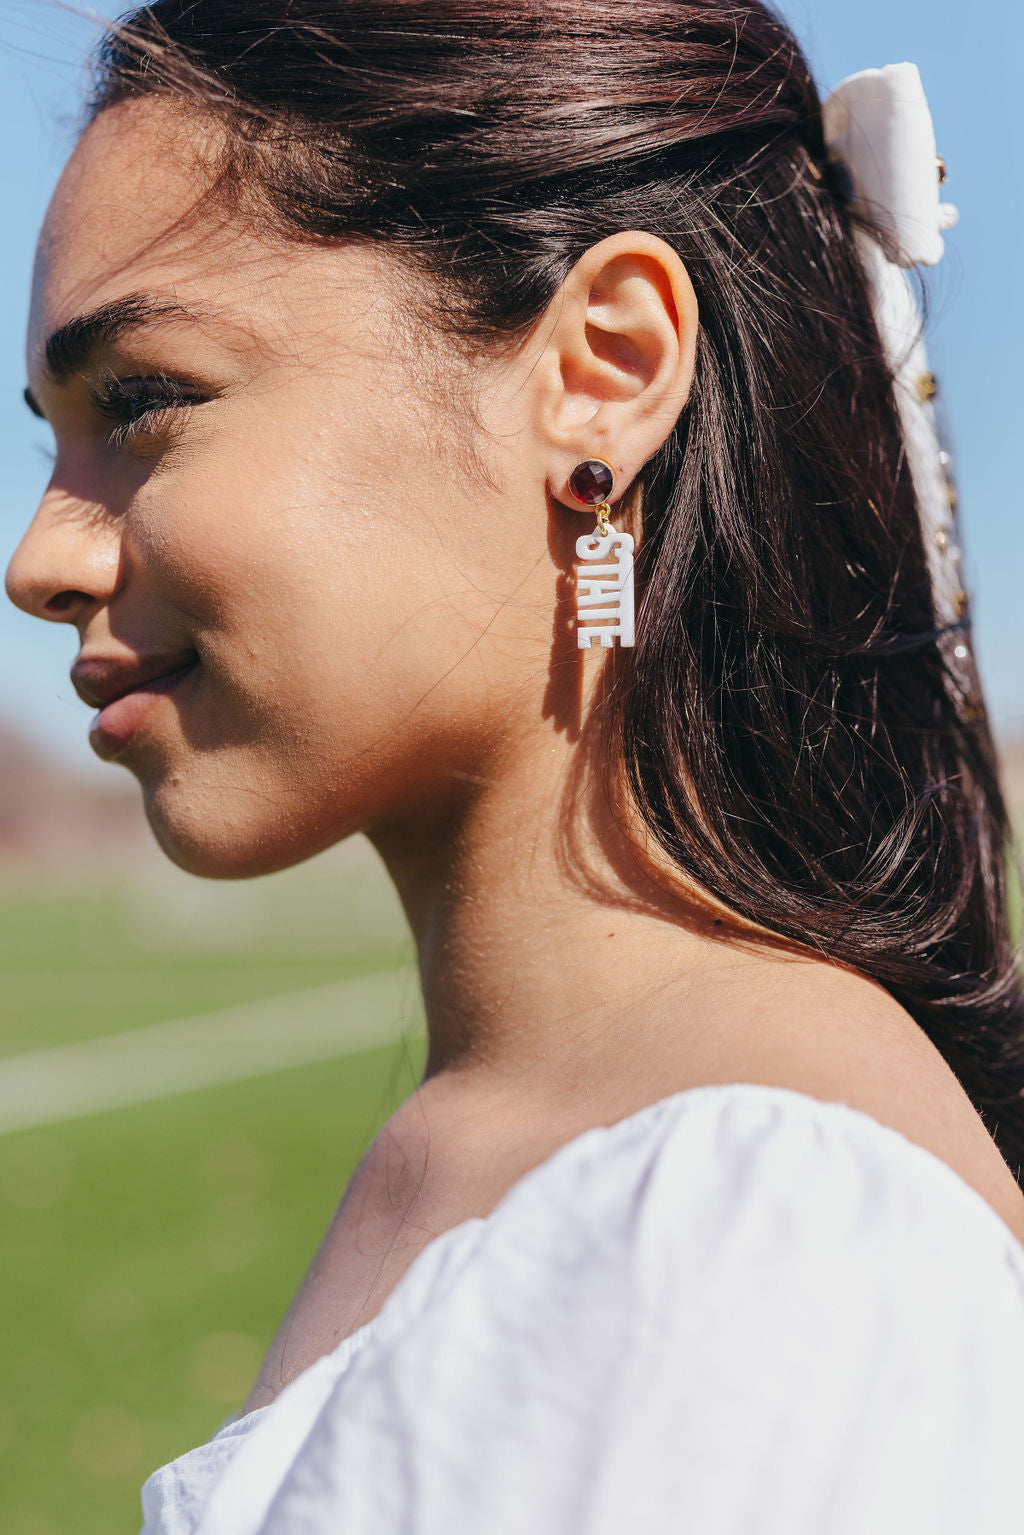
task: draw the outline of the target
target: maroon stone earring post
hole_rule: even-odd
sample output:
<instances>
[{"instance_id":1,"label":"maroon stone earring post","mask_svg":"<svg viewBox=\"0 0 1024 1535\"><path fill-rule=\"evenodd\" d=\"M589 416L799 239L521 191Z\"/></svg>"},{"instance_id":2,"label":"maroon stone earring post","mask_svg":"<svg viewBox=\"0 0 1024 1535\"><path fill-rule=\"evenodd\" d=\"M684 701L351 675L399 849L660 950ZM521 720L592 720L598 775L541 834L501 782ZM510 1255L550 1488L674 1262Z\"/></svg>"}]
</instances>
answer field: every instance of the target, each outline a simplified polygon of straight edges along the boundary
<instances>
[{"instance_id":1,"label":"maroon stone earring post","mask_svg":"<svg viewBox=\"0 0 1024 1535\"><path fill-rule=\"evenodd\" d=\"M594 505L606 502L614 487L614 472L611 466L601 460L593 459L584 461L576 466L569 478L568 485L573 496L583 504Z\"/></svg>"}]
</instances>

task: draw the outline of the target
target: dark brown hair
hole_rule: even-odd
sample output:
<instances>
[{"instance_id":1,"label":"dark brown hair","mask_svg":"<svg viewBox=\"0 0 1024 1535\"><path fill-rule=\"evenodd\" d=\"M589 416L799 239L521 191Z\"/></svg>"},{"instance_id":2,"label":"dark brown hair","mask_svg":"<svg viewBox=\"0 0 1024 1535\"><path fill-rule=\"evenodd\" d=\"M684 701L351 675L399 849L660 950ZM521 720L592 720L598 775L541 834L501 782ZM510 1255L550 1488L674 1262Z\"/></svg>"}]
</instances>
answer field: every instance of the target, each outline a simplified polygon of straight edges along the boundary
<instances>
[{"instance_id":1,"label":"dark brown hair","mask_svg":"<svg viewBox=\"0 0 1024 1535\"><path fill-rule=\"evenodd\" d=\"M976 677L966 690L947 667L894 400L853 236L855 222L827 161L818 95L803 55L784 23L756 0L157 0L109 34L101 51L94 111L145 92L176 93L226 128L220 188L242 194L279 230L310 241L367 240L390 248L430 279L438 319L452 335L486 347L521 334L539 319L573 264L598 237L639 227L665 239L687 264L701 308L698 362L691 398L668 442L642 469L637 640L609 694L617 759L639 814L675 865L739 914L877 980L909 1010L955 1071L1019 1179L1024 1158L1024 1002L1007 920L1007 821Z\"/></svg>"}]
</instances>

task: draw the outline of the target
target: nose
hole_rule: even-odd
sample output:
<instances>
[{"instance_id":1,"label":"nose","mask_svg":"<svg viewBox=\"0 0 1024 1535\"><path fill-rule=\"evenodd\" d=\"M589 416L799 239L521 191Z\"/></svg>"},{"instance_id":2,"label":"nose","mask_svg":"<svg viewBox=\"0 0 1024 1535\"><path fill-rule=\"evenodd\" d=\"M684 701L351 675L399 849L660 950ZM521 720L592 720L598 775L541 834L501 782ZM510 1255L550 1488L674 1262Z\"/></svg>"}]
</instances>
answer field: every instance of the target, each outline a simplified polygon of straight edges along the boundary
<instances>
[{"instance_id":1,"label":"nose","mask_svg":"<svg viewBox=\"0 0 1024 1535\"><path fill-rule=\"evenodd\" d=\"M6 591L14 604L35 617L55 622L82 623L97 606L109 600L118 588L121 559L121 539L116 520L102 507L75 499L52 485L44 496L34 518L11 559L6 574Z\"/></svg>"}]
</instances>

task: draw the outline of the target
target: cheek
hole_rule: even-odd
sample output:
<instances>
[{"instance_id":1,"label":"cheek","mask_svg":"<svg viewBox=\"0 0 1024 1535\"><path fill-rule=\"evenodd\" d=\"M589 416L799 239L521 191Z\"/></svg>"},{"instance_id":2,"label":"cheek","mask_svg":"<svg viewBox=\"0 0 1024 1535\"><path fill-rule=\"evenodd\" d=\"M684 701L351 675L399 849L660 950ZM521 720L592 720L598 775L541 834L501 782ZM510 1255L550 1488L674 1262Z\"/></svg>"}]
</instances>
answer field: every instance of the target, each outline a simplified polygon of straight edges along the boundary
<instances>
[{"instance_id":1,"label":"cheek","mask_svg":"<svg viewBox=\"0 0 1024 1535\"><path fill-rule=\"evenodd\" d=\"M257 688L263 700L275 699L279 708L313 710L344 700L348 707L405 714L416 696L457 663L492 611L466 540L439 529L436 508L413 500L404 488L350 459L341 473L304 444L302 453L288 454L284 465L264 455L227 476L203 476L203 493L210 501L210 514L182 520L181 570L192 596L204 598L211 620L205 637L209 650L222 653L240 686ZM195 549L202 549L202 570L191 568ZM374 690L374 698L359 695L367 685Z\"/></svg>"},{"instance_id":2,"label":"cheek","mask_svg":"<svg viewBox=\"0 0 1024 1535\"><path fill-rule=\"evenodd\" d=\"M507 572L484 538L484 570L480 565L479 509L469 496L422 496L421 455L412 434L385 433L364 416L339 455L337 428L277 434L273 442L250 440L155 483L135 522L138 560L180 618L203 661L203 685L170 738L140 771L156 832L172 857L203 874L259 872L305 856L419 795L444 795L459 764L484 741L487 704L499 707L505 669L481 640L520 569L509 555Z\"/></svg>"}]
</instances>

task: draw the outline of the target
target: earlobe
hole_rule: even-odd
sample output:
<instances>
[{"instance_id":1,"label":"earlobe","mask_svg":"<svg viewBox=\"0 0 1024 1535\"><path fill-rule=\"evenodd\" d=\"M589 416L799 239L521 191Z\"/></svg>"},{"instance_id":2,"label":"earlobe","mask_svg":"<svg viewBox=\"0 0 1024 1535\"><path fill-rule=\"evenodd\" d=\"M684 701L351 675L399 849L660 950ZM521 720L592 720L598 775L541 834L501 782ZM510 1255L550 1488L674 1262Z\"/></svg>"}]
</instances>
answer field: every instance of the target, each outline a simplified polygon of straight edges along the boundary
<instances>
[{"instance_id":1,"label":"earlobe","mask_svg":"<svg viewBox=\"0 0 1024 1535\"><path fill-rule=\"evenodd\" d=\"M581 256L556 297L556 319L547 341L548 365L542 376L549 382L542 403L544 431L558 466L550 481L555 495L565 502L567 479L574 465L588 459L603 459L616 466L617 494L622 494L639 469L668 438L689 396L696 348L697 307L692 285L682 261L667 243L645 232L624 232L600 241Z\"/></svg>"}]
</instances>

